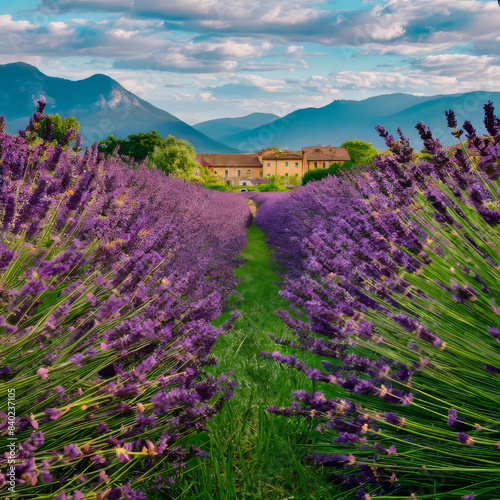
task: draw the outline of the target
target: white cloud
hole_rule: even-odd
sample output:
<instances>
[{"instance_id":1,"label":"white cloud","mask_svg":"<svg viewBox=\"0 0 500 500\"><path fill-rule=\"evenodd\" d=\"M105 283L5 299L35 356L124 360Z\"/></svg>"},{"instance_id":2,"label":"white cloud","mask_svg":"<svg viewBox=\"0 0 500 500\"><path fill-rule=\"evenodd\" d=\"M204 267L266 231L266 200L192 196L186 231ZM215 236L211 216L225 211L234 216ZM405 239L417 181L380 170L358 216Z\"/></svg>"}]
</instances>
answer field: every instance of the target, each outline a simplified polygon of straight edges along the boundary
<instances>
[{"instance_id":1,"label":"white cloud","mask_svg":"<svg viewBox=\"0 0 500 500\"><path fill-rule=\"evenodd\" d=\"M182 52L194 55L197 58L204 58L206 57L215 59L230 58L234 58L240 60L250 58L259 57L272 48L272 44L268 40L256 45L249 42L239 41L228 39L229 40L218 41L196 42L192 41L182 48Z\"/></svg>"},{"instance_id":2,"label":"white cloud","mask_svg":"<svg viewBox=\"0 0 500 500\"><path fill-rule=\"evenodd\" d=\"M0 17L0 31L3 34L10 32L13 33L18 33L23 32L34 29L38 25L31 24L29 21L25 20L14 21L12 16L8 14L2 14Z\"/></svg>"},{"instance_id":3,"label":"white cloud","mask_svg":"<svg viewBox=\"0 0 500 500\"><path fill-rule=\"evenodd\" d=\"M47 26L47 30L49 34L55 36L59 37L63 37L70 36L75 34L75 30L69 28L68 24L64 22L50 22Z\"/></svg>"},{"instance_id":4,"label":"white cloud","mask_svg":"<svg viewBox=\"0 0 500 500\"><path fill-rule=\"evenodd\" d=\"M428 95L435 93L455 93L479 90L493 90L500 91L500 58L457 53L455 54L446 54L430 55L413 60L408 68L393 69L392 71L343 71L332 74L327 79L330 84L341 89L358 90L424 92Z\"/></svg>"},{"instance_id":5,"label":"white cloud","mask_svg":"<svg viewBox=\"0 0 500 500\"><path fill-rule=\"evenodd\" d=\"M296 58L302 58L304 54L304 47L300 45L291 45L287 47L286 52L287 56L293 57Z\"/></svg>"},{"instance_id":6,"label":"white cloud","mask_svg":"<svg viewBox=\"0 0 500 500\"><path fill-rule=\"evenodd\" d=\"M133 31L129 30L125 30L116 28L117 29L112 29L107 31L106 34L114 38L119 39L129 39L133 37L134 37L140 33L138 30Z\"/></svg>"}]
</instances>

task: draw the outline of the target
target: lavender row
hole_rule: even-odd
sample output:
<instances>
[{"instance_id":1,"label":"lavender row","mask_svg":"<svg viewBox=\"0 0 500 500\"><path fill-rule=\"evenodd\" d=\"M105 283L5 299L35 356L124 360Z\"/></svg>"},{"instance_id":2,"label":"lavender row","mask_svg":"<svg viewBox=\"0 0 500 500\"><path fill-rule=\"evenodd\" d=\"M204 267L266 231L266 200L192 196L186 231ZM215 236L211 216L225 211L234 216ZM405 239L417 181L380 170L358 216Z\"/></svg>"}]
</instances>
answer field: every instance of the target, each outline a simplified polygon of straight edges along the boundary
<instances>
[{"instance_id":1,"label":"lavender row","mask_svg":"<svg viewBox=\"0 0 500 500\"><path fill-rule=\"evenodd\" d=\"M260 208L255 222L267 233L277 262L286 268L281 294L290 302L293 313L277 311L296 337L292 340L274 339L279 343L317 354L319 363L311 368L297 357L278 353L261 353L306 373L322 391L296 393L292 408L270 408L271 412L287 416L300 415L315 419L321 431L332 436L331 453L312 453L311 459L326 468L347 497L367 499L372 495L405 495L412 498L430 498L433 492L452 498L474 498L474 488L481 498L492 498L500 443L498 380L500 369L498 305L500 301L498 258L500 251L500 198L498 188L500 169L500 120L496 118L492 103L485 104L485 126L489 135L480 137L469 122L463 123L467 141L451 157L422 123L416 124L426 151L425 159L417 156L400 130L397 141L380 126L376 127L392 153L375 157L374 168L360 167L343 177L314 182L282 197L266 201ZM446 113L453 135L461 141L464 131L459 130L453 113ZM298 319L304 312L309 320Z\"/></svg>"},{"instance_id":2,"label":"lavender row","mask_svg":"<svg viewBox=\"0 0 500 500\"><path fill-rule=\"evenodd\" d=\"M14 476L5 475L10 454L0 455L0 497L45 498L145 498L145 488L168 489L187 457L202 451L181 445L185 437L202 429L232 394L235 382L224 376L214 379L203 370L216 361L209 354L217 338L231 327L231 321L216 329L210 322L219 316L237 282L233 270L246 243L246 230L252 215L243 199L229 199L219 193L176 179L116 154L105 161L95 145L80 153L79 138L70 130L63 141L52 141L49 117L44 112L45 102L41 101L28 127L16 136L5 134L0 119L0 219L3 227L0 249L0 386L15 390L16 414L14 421L0 411L0 432L5 436L12 432L17 444Z\"/></svg>"}]
</instances>

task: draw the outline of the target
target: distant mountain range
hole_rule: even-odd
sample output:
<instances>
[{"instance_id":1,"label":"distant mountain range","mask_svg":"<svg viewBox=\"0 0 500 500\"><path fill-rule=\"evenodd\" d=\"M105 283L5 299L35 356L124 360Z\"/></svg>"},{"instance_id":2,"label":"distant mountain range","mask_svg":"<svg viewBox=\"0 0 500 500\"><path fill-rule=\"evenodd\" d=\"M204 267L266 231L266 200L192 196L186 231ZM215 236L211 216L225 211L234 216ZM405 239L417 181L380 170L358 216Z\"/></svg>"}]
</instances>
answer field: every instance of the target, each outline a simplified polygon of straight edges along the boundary
<instances>
[{"instance_id":1,"label":"distant mountain range","mask_svg":"<svg viewBox=\"0 0 500 500\"><path fill-rule=\"evenodd\" d=\"M276 146L282 149L298 150L303 147L320 144L338 146L347 140L358 139L370 142L379 150L385 150L386 146L375 130L375 126L380 123L393 135L397 137L397 128L400 127L405 135L409 137L414 148L418 150L423 146L414 125L421 121L431 128L434 136L440 139L444 146L456 143L456 139L450 135L450 131L446 126L445 111L451 109L455 110L460 126L464 120L470 120L479 132L484 132L483 121L483 105L489 100L494 102L500 111L500 93L478 91L460 94L429 96L418 96L399 93L372 97L361 101L337 100L324 107L300 109L274 121L250 130L236 132L225 136L217 134L217 140L242 151L256 151L265 147ZM204 122L204 130L210 135L209 122Z\"/></svg>"},{"instance_id":2,"label":"distant mountain range","mask_svg":"<svg viewBox=\"0 0 500 500\"><path fill-rule=\"evenodd\" d=\"M243 117L233 118L223 118L206 121L193 125L194 128L213 139L218 140L239 133L248 131L268 124L279 119L279 116L269 113L253 113Z\"/></svg>"},{"instance_id":3,"label":"distant mountain range","mask_svg":"<svg viewBox=\"0 0 500 500\"><path fill-rule=\"evenodd\" d=\"M75 81L47 76L35 67L25 63L0 64L0 114L6 117L8 132L15 133L26 126L35 109L34 101L43 95L47 100L46 112L57 113L63 116L75 116L81 125L80 131L85 145L101 140L112 134L117 138L123 138L132 133L147 132L154 129L165 138L170 134L188 141L201 151L223 153L235 152L235 150L210 138L171 114L156 107L134 95L108 76L97 74L83 80Z\"/></svg>"},{"instance_id":4,"label":"distant mountain range","mask_svg":"<svg viewBox=\"0 0 500 500\"><path fill-rule=\"evenodd\" d=\"M191 126L171 114L152 105L136 96L110 77L100 74L78 81L49 77L33 66L23 63L0 65L0 115L6 115L8 132L15 133L26 125L35 108L34 101L43 94L47 100L47 111L65 116L75 116L80 123L85 146L112 134L117 138L123 138L132 133L145 132L155 129L164 137L170 134L188 141L193 144L198 152L209 153L252 152L271 146L294 150L319 144L338 146L351 138L371 142L379 151L387 148L374 129L380 122L392 135L400 127L418 151L422 144L414 125L420 121L431 127L432 133L446 146L457 142L446 127L444 112L449 109L455 110L460 125L465 120L470 120L479 133L483 133L483 105L490 99L500 108L500 92L485 92L479 91L452 95L418 96L400 93L372 97L361 101L337 100L324 107L300 109L280 118L270 113L255 113L239 118L224 118L207 121Z\"/></svg>"}]
</instances>

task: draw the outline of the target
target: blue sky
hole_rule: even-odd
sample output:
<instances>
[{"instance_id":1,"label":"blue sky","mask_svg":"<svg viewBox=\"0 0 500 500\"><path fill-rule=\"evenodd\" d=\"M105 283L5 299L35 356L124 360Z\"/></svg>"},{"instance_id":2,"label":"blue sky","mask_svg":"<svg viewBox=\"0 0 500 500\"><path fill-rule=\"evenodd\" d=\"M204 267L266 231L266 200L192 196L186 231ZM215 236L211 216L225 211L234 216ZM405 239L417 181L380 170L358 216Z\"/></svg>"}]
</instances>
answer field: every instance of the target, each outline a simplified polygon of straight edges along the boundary
<instances>
[{"instance_id":1,"label":"blue sky","mask_svg":"<svg viewBox=\"0 0 500 500\"><path fill-rule=\"evenodd\" d=\"M35 65L48 75L77 79L104 72L144 99L192 124L206 119L247 114L256 111L285 114L299 108L323 106L336 99L362 99L375 95L397 92L432 95L481 90L500 90L500 8L496 0L293 0L0 0L0 64L22 60Z\"/></svg>"}]
</instances>

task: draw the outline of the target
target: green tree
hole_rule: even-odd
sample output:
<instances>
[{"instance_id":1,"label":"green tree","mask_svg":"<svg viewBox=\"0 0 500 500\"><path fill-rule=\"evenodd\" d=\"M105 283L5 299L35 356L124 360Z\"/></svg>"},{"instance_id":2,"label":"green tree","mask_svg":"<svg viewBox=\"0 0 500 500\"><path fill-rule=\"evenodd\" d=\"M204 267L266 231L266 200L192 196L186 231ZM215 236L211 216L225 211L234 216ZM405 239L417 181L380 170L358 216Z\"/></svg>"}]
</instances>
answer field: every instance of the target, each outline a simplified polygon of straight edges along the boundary
<instances>
[{"instance_id":1,"label":"green tree","mask_svg":"<svg viewBox=\"0 0 500 500\"><path fill-rule=\"evenodd\" d=\"M355 139L343 143L340 147L346 148L349 154L354 165L365 165L372 166L373 162L373 158L380 152L375 149L371 143L367 143L361 140Z\"/></svg>"},{"instance_id":2,"label":"green tree","mask_svg":"<svg viewBox=\"0 0 500 500\"><path fill-rule=\"evenodd\" d=\"M33 127L40 141L47 141L50 139L50 144L58 144L65 150L70 144L70 143L75 140L80 127L79 123L75 117L65 117L64 121L59 114L44 114L39 123L35 123ZM73 149L78 150L79 148Z\"/></svg>"},{"instance_id":3,"label":"green tree","mask_svg":"<svg viewBox=\"0 0 500 500\"><path fill-rule=\"evenodd\" d=\"M213 173L208 167L204 167L198 164L197 171L199 171L199 175L196 175L195 180L198 182L202 183L204 187L210 188L214 187L218 190L225 186L223 179Z\"/></svg>"},{"instance_id":4,"label":"green tree","mask_svg":"<svg viewBox=\"0 0 500 500\"><path fill-rule=\"evenodd\" d=\"M188 142L182 139L176 139L173 135L169 135L166 139L162 141L161 145L155 147L153 153L149 155L148 162L150 166L154 164L159 169L176 177L187 179L194 179L196 170L200 170L200 165L196 160L194 147Z\"/></svg>"},{"instance_id":5,"label":"green tree","mask_svg":"<svg viewBox=\"0 0 500 500\"><path fill-rule=\"evenodd\" d=\"M133 158L139 162L144 160L154 151L155 147L161 146L164 140L156 130L149 131L151 132L131 134L124 139L117 139L112 135L108 136L108 138L100 142L98 147L99 151L104 153L106 157L113 153L117 146L119 146L119 154Z\"/></svg>"},{"instance_id":6,"label":"green tree","mask_svg":"<svg viewBox=\"0 0 500 500\"><path fill-rule=\"evenodd\" d=\"M62 119L59 114L50 114L49 116L51 121L52 129L52 140L57 142L58 144L62 144L66 143L65 138L68 139L67 133L70 129L73 131L69 139L70 140L74 139L79 131L80 125L75 117L66 117Z\"/></svg>"}]
</instances>

